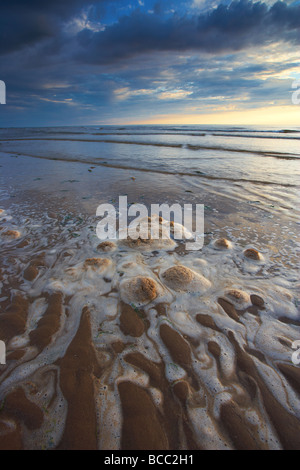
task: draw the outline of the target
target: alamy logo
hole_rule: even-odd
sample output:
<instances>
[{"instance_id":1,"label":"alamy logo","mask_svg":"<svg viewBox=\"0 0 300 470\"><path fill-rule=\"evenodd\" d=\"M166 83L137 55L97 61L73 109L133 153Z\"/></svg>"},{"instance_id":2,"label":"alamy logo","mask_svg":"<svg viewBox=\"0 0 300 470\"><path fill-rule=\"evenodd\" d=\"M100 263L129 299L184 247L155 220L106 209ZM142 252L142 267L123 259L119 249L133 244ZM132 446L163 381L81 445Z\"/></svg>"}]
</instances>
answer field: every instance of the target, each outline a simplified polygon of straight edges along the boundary
<instances>
[{"instance_id":1,"label":"alamy logo","mask_svg":"<svg viewBox=\"0 0 300 470\"><path fill-rule=\"evenodd\" d=\"M103 218L97 225L96 231L97 235L100 240L115 239L127 239L128 237L134 240L140 239L145 240L149 239L153 240L166 239L170 238L170 228L172 225L172 232L175 240L190 240L185 244L186 250L198 250L202 248L204 243L204 204L196 204L193 212L193 204L184 204L183 207L177 203L170 206L167 204L151 204L150 215L147 207L143 204L136 203L128 205L126 196L119 196L119 206L118 210L111 204L102 204L98 206L96 215ZM128 217L134 217L134 219L128 225ZM173 221L170 222L171 218L171 214L173 214ZM157 217L160 213L163 217ZM195 228L193 231L193 224Z\"/></svg>"},{"instance_id":2,"label":"alamy logo","mask_svg":"<svg viewBox=\"0 0 300 470\"><path fill-rule=\"evenodd\" d=\"M296 89L292 94L292 103L295 105L299 105L300 103L300 79L296 80L292 83L292 88L295 89Z\"/></svg>"},{"instance_id":3,"label":"alamy logo","mask_svg":"<svg viewBox=\"0 0 300 470\"><path fill-rule=\"evenodd\" d=\"M6 363L6 347L4 342L2 341L0 341L0 364L5 365Z\"/></svg>"},{"instance_id":4,"label":"alamy logo","mask_svg":"<svg viewBox=\"0 0 300 470\"><path fill-rule=\"evenodd\" d=\"M6 86L4 81L0 80L0 104L6 104Z\"/></svg>"},{"instance_id":5,"label":"alamy logo","mask_svg":"<svg viewBox=\"0 0 300 470\"><path fill-rule=\"evenodd\" d=\"M292 360L293 364L298 365L300 364L300 340L299 340L292 342L292 349L296 349L296 350L292 355Z\"/></svg>"}]
</instances>

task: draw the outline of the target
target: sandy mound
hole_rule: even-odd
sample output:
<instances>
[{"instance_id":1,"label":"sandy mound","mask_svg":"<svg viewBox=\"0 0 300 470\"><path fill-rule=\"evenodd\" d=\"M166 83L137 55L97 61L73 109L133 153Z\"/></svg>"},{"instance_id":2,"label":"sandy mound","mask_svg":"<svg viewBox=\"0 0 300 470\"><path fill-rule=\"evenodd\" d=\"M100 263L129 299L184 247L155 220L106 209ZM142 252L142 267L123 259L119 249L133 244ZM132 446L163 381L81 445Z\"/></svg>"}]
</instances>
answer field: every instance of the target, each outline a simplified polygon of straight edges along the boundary
<instances>
[{"instance_id":1,"label":"sandy mound","mask_svg":"<svg viewBox=\"0 0 300 470\"><path fill-rule=\"evenodd\" d=\"M252 294L250 297L252 304L262 309L264 308L265 303L263 298L255 294Z\"/></svg>"},{"instance_id":2,"label":"sandy mound","mask_svg":"<svg viewBox=\"0 0 300 470\"><path fill-rule=\"evenodd\" d=\"M194 237L190 231L186 229L183 225L178 223L174 223L172 220L170 223L170 232L174 237L175 238L179 240L190 240L194 239Z\"/></svg>"},{"instance_id":3,"label":"sandy mound","mask_svg":"<svg viewBox=\"0 0 300 470\"><path fill-rule=\"evenodd\" d=\"M249 248L251 249L246 249L244 252L244 256L248 258L249 259L256 261L259 261L263 259L263 257L260 252L253 248Z\"/></svg>"},{"instance_id":4,"label":"sandy mound","mask_svg":"<svg viewBox=\"0 0 300 470\"><path fill-rule=\"evenodd\" d=\"M97 250L101 251L106 252L114 251L117 247L115 243L110 241L106 241L102 242L97 246Z\"/></svg>"},{"instance_id":5,"label":"sandy mound","mask_svg":"<svg viewBox=\"0 0 300 470\"><path fill-rule=\"evenodd\" d=\"M79 272L78 268L74 267L70 267L65 270L65 275L70 279L75 279L79 278Z\"/></svg>"},{"instance_id":6,"label":"sandy mound","mask_svg":"<svg viewBox=\"0 0 300 470\"><path fill-rule=\"evenodd\" d=\"M205 278L201 275L182 265L178 265L167 269L162 275L162 278L165 284L172 289L178 291L182 291L203 292L208 289L211 285L210 281Z\"/></svg>"},{"instance_id":7,"label":"sandy mound","mask_svg":"<svg viewBox=\"0 0 300 470\"><path fill-rule=\"evenodd\" d=\"M86 269L90 268L94 270L100 270L101 272L103 271L110 266L111 262L112 261L106 258L89 258L85 260L84 264L84 268Z\"/></svg>"},{"instance_id":8,"label":"sandy mound","mask_svg":"<svg viewBox=\"0 0 300 470\"><path fill-rule=\"evenodd\" d=\"M251 296L247 293L238 289L231 289L225 292L225 297L234 305L238 308L243 308L247 305L251 304L250 297Z\"/></svg>"},{"instance_id":9,"label":"sandy mound","mask_svg":"<svg viewBox=\"0 0 300 470\"><path fill-rule=\"evenodd\" d=\"M21 233L19 231L15 230L8 230L1 234L1 237L7 240L14 240L20 237L21 235Z\"/></svg>"},{"instance_id":10,"label":"sandy mound","mask_svg":"<svg viewBox=\"0 0 300 470\"><path fill-rule=\"evenodd\" d=\"M149 217L139 220L141 225L131 232L129 227L128 237L125 239L121 239L120 244L133 249L147 251L163 249L172 249L177 245L170 237L169 231L162 224L163 219L153 216L153 218ZM156 224L155 226L159 228L158 229L157 238L152 236L151 231L151 224Z\"/></svg>"},{"instance_id":11,"label":"sandy mound","mask_svg":"<svg viewBox=\"0 0 300 470\"><path fill-rule=\"evenodd\" d=\"M37 277L38 273L39 274L38 270L35 266L29 265L25 270L23 275L25 280L32 281Z\"/></svg>"},{"instance_id":12,"label":"sandy mound","mask_svg":"<svg viewBox=\"0 0 300 470\"><path fill-rule=\"evenodd\" d=\"M124 280L120 285L120 293L123 300L127 303L136 303L141 305L149 303L157 297L159 289L157 282L153 279L148 277L138 276L133 278Z\"/></svg>"},{"instance_id":13,"label":"sandy mound","mask_svg":"<svg viewBox=\"0 0 300 470\"><path fill-rule=\"evenodd\" d=\"M215 239L214 246L217 249L228 249L232 248L232 243L228 240L225 238L220 238L216 240Z\"/></svg>"},{"instance_id":14,"label":"sandy mound","mask_svg":"<svg viewBox=\"0 0 300 470\"><path fill-rule=\"evenodd\" d=\"M145 239L141 238L135 239L128 238L125 240L121 240L121 244L132 249L145 250L171 249L175 247L176 243L170 238L163 239L163 238L156 239L148 238L150 239Z\"/></svg>"}]
</instances>

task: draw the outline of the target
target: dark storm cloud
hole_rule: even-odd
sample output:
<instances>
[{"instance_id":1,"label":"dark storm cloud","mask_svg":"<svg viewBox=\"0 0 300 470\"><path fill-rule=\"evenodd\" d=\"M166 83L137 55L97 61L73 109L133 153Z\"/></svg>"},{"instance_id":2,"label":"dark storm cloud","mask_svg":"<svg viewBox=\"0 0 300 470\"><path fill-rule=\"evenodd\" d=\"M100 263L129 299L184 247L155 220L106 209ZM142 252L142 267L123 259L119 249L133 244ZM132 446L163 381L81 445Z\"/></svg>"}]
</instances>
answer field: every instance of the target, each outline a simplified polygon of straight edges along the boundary
<instances>
[{"instance_id":1,"label":"dark storm cloud","mask_svg":"<svg viewBox=\"0 0 300 470\"><path fill-rule=\"evenodd\" d=\"M200 46L210 51L220 51L225 49L238 50L251 45L261 45L273 40L283 40L300 43L300 5L292 7L278 0L270 9L265 3L259 2L255 3L248 1L240 0L242 1L232 3L227 7L221 4L212 13L199 18L198 26Z\"/></svg>"},{"instance_id":2,"label":"dark storm cloud","mask_svg":"<svg viewBox=\"0 0 300 470\"><path fill-rule=\"evenodd\" d=\"M209 12L196 15L187 10L185 14L180 9L173 14L165 12L160 3L155 3L151 12L145 9L133 9L131 14L117 18L103 30L84 29L77 35L77 43L68 58L74 57L79 61L104 64L140 54L163 51L175 51L179 52L194 50L216 53L227 51L236 51L254 45L263 45L269 42L280 40L300 44L300 5L292 6L280 1L271 6L263 2L240 0L227 5L223 3ZM0 28L0 54L5 54L24 48L29 45L35 45L48 38L52 40L55 51L65 44L66 36L62 25L76 16L85 8L89 17L95 24L100 23L103 5L115 4L117 8L122 9L118 0L111 1L103 0L94 1L88 0L54 0L50 1L34 0L12 0L1 7ZM48 41L50 51L52 43Z\"/></svg>"},{"instance_id":3,"label":"dark storm cloud","mask_svg":"<svg viewBox=\"0 0 300 470\"><path fill-rule=\"evenodd\" d=\"M1 4L0 29L0 54L5 54L36 43L43 39L56 36L60 34L61 22L69 18L79 10L91 2L84 0L15 0L11 0Z\"/></svg>"},{"instance_id":4,"label":"dark storm cloud","mask_svg":"<svg viewBox=\"0 0 300 470\"><path fill-rule=\"evenodd\" d=\"M266 3L242 0L226 5L220 4L217 8L208 13L197 16L188 16L180 17L175 14L171 17L166 18L158 14L145 13L136 9L131 15L120 18L118 22L107 27L104 31L96 32L85 30L78 34L79 45L84 49L85 60L93 62L106 63L140 54L161 51L179 51L196 50L216 53L224 51L236 51L254 45L262 45L274 41L288 41L296 44L300 44L300 5L292 6L280 1L269 7Z\"/></svg>"}]
</instances>

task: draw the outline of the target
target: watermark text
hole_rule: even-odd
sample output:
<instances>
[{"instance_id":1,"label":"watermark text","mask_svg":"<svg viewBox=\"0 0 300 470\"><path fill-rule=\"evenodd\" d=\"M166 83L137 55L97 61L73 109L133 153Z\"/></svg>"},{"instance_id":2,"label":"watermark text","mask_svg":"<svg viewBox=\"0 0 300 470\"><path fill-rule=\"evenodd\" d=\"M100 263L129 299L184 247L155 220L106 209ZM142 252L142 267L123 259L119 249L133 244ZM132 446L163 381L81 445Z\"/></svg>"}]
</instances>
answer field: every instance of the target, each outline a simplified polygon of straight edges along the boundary
<instances>
[{"instance_id":1,"label":"watermark text","mask_svg":"<svg viewBox=\"0 0 300 470\"><path fill-rule=\"evenodd\" d=\"M6 104L6 86L4 81L0 80L0 104Z\"/></svg>"},{"instance_id":2,"label":"watermark text","mask_svg":"<svg viewBox=\"0 0 300 470\"><path fill-rule=\"evenodd\" d=\"M150 239L153 240L166 239L170 238L170 231L174 240L186 240L185 247L188 250L198 250L202 248L204 243L204 204L183 204L183 206L177 203L170 206L167 204L151 204L150 212L146 205L138 203L128 205L127 196L119 196L119 205L118 209L112 204L107 203L99 205L96 212L97 217L102 217L101 221L97 223L96 232L97 236L100 240L115 239L125 239L130 238L133 240L141 239L146 240ZM134 219L129 222L129 217Z\"/></svg>"},{"instance_id":3,"label":"watermark text","mask_svg":"<svg viewBox=\"0 0 300 470\"><path fill-rule=\"evenodd\" d=\"M1 365L5 365L6 363L6 347L4 342L2 341L0 341L0 363Z\"/></svg>"}]
</instances>

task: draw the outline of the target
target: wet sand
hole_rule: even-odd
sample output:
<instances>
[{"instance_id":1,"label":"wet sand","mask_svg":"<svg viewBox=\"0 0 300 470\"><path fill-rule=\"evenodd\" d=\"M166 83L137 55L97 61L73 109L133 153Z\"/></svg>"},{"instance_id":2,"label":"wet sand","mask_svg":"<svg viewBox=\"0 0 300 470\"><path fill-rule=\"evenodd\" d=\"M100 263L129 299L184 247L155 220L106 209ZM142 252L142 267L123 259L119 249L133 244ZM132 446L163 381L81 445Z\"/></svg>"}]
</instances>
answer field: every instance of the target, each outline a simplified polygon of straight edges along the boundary
<instances>
[{"instance_id":1,"label":"wet sand","mask_svg":"<svg viewBox=\"0 0 300 470\"><path fill-rule=\"evenodd\" d=\"M56 194L37 201L26 184L21 195L27 194L24 202L16 187L6 192L16 198L4 197L1 202L0 225L1 262L0 269L0 338L7 346L7 364L0 366L0 449L158 449L300 449L300 381L299 366L292 363L292 343L299 339L299 314L294 276L284 276L288 256L285 252L280 260L273 255L283 247L264 244L263 236L250 240L257 222L248 221L249 232L243 241L226 229L230 217L230 205L225 204L219 226L211 214L205 228L208 233L203 250L187 253L182 242L167 242L158 248L144 240L139 243L113 241L103 245L95 235L96 218L89 214L83 216L85 200L79 211L71 208L69 196L60 202L63 211L55 210ZM223 202L217 198L209 202L220 210ZM90 212L95 208L90 201Z\"/></svg>"}]
</instances>

